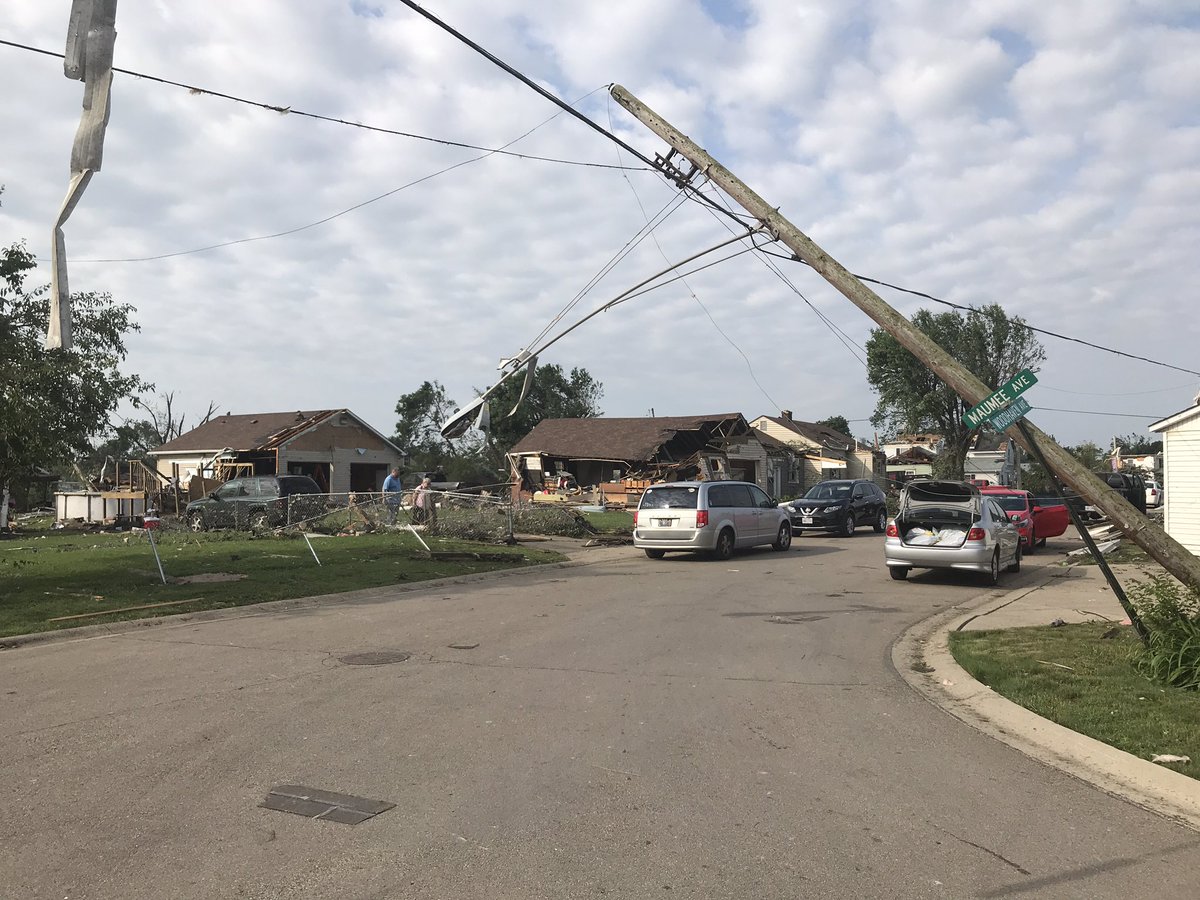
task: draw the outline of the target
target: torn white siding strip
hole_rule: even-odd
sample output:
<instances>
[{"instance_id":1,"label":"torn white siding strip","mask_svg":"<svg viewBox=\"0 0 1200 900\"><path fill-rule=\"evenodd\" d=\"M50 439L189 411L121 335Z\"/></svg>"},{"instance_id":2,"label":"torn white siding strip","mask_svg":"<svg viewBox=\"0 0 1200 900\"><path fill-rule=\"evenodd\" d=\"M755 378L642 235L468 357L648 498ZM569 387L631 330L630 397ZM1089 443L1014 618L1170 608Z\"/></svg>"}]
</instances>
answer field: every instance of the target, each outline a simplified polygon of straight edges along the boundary
<instances>
[{"instance_id":1,"label":"torn white siding strip","mask_svg":"<svg viewBox=\"0 0 1200 900\"><path fill-rule=\"evenodd\" d=\"M69 21L64 66L65 77L84 81L83 110L71 153L71 179L67 193L54 224L52 236L52 282L50 314L46 348L69 348L72 342L70 296L63 226L77 205L93 174L101 169L105 131L109 120L113 58L116 34L115 25L116 0L73 0Z\"/></svg>"}]
</instances>

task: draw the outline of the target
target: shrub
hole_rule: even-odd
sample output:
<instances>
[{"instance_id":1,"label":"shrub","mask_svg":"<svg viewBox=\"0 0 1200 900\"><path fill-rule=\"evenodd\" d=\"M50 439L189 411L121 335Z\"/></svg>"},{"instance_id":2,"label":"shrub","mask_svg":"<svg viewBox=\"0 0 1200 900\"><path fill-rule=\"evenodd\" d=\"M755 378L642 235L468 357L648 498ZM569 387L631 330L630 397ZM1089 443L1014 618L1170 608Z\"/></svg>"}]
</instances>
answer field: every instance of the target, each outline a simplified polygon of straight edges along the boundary
<instances>
[{"instance_id":1,"label":"shrub","mask_svg":"<svg viewBox=\"0 0 1200 900\"><path fill-rule=\"evenodd\" d=\"M1135 664L1144 675L1157 682L1188 690L1200 690L1200 594L1166 575L1151 575L1147 581L1131 584L1128 594L1149 634L1148 646L1135 651Z\"/></svg>"}]
</instances>

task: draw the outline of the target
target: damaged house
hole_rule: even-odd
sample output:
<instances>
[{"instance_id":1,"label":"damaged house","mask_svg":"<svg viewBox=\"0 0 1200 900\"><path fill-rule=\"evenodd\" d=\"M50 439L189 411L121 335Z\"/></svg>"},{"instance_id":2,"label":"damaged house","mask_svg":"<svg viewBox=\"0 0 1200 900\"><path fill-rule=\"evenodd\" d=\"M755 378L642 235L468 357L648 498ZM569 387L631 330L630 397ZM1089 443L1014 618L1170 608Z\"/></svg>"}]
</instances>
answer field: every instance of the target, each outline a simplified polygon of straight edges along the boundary
<instances>
[{"instance_id":1,"label":"damaged house","mask_svg":"<svg viewBox=\"0 0 1200 900\"><path fill-rule=\"evenodd\" d=\"M390 468L402 464L405 454L398 446L348 409L219 416L147 453L153 460L158 473L165 479L177 478L180 485L188 488L194 478L201 478L200 489L205 491L207 482L249 475L294 474L311 476L324 491L336 493L379 491Z\"/></svg>"},{"instance_id":2,"label":"damaged house","mask_svg":"<svg viewBox=\"0 0 1200 900\"><path fill-rule=\"evenodd\" d=\"M751 423L754 428L798 452L802 457L799 469L793 473L786 493L802 494L811 486L827 479L871 479L881 483L885 477L884 455L871 447L861 445L856 439L821 424L794 419L791 410L782 410L779 416L760 416Z\"/></svg>"},{"instance_id":3,"label":"damaged house","mask_svg":"<svg viewBox=\"0 0 1200 900\"><path fill-rule=\"evenodd\" d=\"M693 416L618 418L544 419L508 452L509 463L522 491L533 493L565 476L581 486L602 488L607 498L626 491L627 486L658 481L729 478L754 482L770 493L787 468L789 451L776 442L764 443L740 413Z\"/></svg>"}]
</instances>

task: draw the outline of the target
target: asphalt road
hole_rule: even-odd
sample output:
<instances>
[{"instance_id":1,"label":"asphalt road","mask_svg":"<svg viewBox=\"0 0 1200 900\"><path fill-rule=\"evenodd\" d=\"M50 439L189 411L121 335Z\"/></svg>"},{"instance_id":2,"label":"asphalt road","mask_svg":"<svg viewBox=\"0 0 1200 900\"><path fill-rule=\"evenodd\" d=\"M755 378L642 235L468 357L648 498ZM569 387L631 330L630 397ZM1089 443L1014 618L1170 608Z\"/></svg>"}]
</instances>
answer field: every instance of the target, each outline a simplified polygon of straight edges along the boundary
<instances>
[{"instance_id":1,"label":"asphalt road","mask_svg":"<svg viewBox=\"0 0 1200 900\"><path fill-rule=\"evenodd\" d=\"M731 898L1200 897L1200 836L1042 765L954 720L909 689L892 668L888 647L908 625L986 590L966 578L932 573L893 583L882 566L882 538L865 530L852 539L806 535L786 555L762 550L722 563L675 556L653 563L631 549L599 551L588 566L530 572L375 599L148 629L82 641L31 646L0 652L0 746L5 788L0 809L0 895L16 898ZM293 784L390 801L397 807L354 827L258 808L271 786ZM341 656L382 649L411 652L408 661L376 666L347 665ZM1050 558L1039 553L1001 587L1024 583Z\"/></svg>"}]
</instances>

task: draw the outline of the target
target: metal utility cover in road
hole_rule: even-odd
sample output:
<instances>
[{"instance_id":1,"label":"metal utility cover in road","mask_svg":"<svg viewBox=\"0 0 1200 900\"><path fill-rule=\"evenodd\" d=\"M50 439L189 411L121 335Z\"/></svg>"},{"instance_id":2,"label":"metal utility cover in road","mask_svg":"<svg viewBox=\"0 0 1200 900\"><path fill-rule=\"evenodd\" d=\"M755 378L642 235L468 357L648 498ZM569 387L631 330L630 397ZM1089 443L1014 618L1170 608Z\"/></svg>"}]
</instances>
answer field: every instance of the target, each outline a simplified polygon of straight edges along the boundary
<instances>
[{"instance_id":1,"label":"metal utility cover in road","mask_svg":"<svg viewBox=\"0 0 1200 900\"><path fill-rule=\"evenodd\" d=\"M1012 404L993 416L989 421L992 427L998 432L1003 431L1025 416L1031 409L1030 404L1023 398L1017 398Z\"/></svg>"},{"instance_id":2,"label":"metal utility cover in road","mask_svg":"<svg viewBox=\"0 0 1200 900\"><path fill-rule=\"evenodd\" d=\"M1010 404L1015 398L1037 382L1036 376L1027 369L1018 373L1007 383L964 414L963 421L969 428L975 428Z\"/></svg>"}]
</instances>

